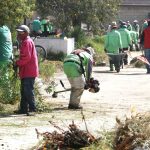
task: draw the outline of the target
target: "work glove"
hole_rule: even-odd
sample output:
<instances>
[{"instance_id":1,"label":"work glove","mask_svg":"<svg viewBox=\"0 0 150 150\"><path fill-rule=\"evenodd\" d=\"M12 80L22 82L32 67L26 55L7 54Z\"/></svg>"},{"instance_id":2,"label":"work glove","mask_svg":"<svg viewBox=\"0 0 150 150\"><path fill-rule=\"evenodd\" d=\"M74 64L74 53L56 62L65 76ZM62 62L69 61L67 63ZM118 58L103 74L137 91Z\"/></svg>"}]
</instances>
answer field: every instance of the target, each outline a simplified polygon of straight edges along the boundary
<instances>
[{"instance_id":1,"label":"work glove","mask_svg":"<svg viewBox=\"0 0 150 150\"><path fill-rule=\"evenodd\" d=\"M123 53L123 49L121 48L119 48L119 53Z\"/></svg>"},{"instance_id":2,"label":"work glove","mask_svg":"<svg viewBox=\"0 0 150 150\"><path fill-rule=\"evenodd\" d=\"M104 47L104 52L107 53L106 47L105 49Z\"/></svg>"},{"instance_id":3,"label":"work glove","mask_svg":"<svg viewBox=\"0 0 150 150\"><path fill-rule=\"evenodd\" d=\"M84 86L84 90L88 90L89 88L88 84L85 84Z\"/></svg>"},{"instance_id":4,"label":"work glove","mask_svg":"<svg viewBox=\"0 0 150 150\"><path fill-rule=\"evenodd\" d=\"M84 88L85 90L89 89L89 81L86 81L85 86L84 84Z\"/></svg>"},{"instance_id":5,"label":"work glove","mask_svg":"<svg viewBox=\"0 0 150 150\"><path fill-rule=\"evenodd\" d=\"M19 66L17 66L15 61L13 61L13 64L14 76L17 77L18 67Z\"/></svg>"},{"instance_id":6,"label":"work glove","mask_svg":"<svg viewBox=\"0 0 150 150\"><path fill-rule=\"evenodd\" d=\"M13 64L13 68L14 72L18 72L17 71L18 66L15 64Z\"/></svg>"},{"instance_id":7,"label":"work glove","mask_svg":"<svg viewBox=\"0 0 150 150\"><path fill-rule=\"evenodd\" d=\"M100 89L99 86L100 85L99 81L94 79L95 78L90 78L89 85L89 92L95 93L99 92Z\"/></svg>"}]
</instances>

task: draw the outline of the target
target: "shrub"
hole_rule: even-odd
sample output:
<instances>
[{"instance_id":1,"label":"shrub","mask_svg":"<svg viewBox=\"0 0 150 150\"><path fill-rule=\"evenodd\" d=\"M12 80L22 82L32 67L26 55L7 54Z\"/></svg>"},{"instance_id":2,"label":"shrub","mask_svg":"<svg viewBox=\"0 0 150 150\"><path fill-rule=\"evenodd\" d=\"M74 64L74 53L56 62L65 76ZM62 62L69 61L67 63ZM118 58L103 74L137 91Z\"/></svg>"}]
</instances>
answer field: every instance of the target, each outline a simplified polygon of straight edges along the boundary
<instances>
[{"instance_id":1,"label":"shrub","mask_svg":"<svg viewBox=\"0 0 150 150\"><path fill-rule=\"evenodd\" d=\"M8 67L1 72L0 81L1 81L0 88L0 103L7 104L15 104L19 99L20 95L19 80L16 76L12 67L12 65L8 65L10 66L6 66ZM5 79L4 77L6 74L6 69L8 69L7 71L7 75Z\"/></svg>"},{"instance_id":2,"label":"shrub","mask_svg":"<svg viewBox=\"0 0 150 150\"><path fill-rule=\"evenodd\" d=\"M108 61L108 58L104 51L104 38L106 37L102 36L95 35L95 36L91 38L92 37L88 37L86 41L86 44L90 45L93 49L94 48L96 55L94 56L94 60L96 63L97 64Z\"/></svg>"},{"instance_id":3,"label":"shrub","mask_svg":"<svg viewBox=\"0 0 150 150\"><path fill-rule=\"evenodd\" d=\"M15 73L13 69L12 65L9 65L8 70L9 73L7 77L7 80L4 80L4 82L1 82L0 87L0 109L1 113L4 112L12 111L12 108L13 109L17 107L18 103L20 100L20 80ZM52 79L54 74L58 68L58 66L61 70L61 62L49 61L45 61L39 64L40 72L40 78L41 78L48 84L51 80ZM39 112L44 111L50 111L50 106L47 105L43 100L42 96L39 91L39 89L35 83L35 91L36 101L37 109ZM8 109L8 104L12 104L10 106L14 106L12 107L11 108L11 110L9 110ZM1 76L0 77L0 81L1 81L3 76L1 75L4 73L0 72Z\"/></svg>"},{"instance_id":4,"label":"shrub","mask_svg":"<svg viewBox=\"0 0 150 150\"><path fill-rule=\"evenodd\" d=\"M74 29L70 34L70 36L75 38L75 47L78 48L79 48L86 44L86 36L84 31L79 27L75 27Z\"/></svg>"},{"instance_id":5,"label":"shrub","mask_svg":"<svg viewBox=\"0 0 150 150\"><path fill-rule=\"evenodd\" d=\"M66 55L65 53L61 52L55 53L51 51L49 51L47 55L47 59L53 61L53 60L56 61L63 61Z\"/></svg>"}]
</instances>

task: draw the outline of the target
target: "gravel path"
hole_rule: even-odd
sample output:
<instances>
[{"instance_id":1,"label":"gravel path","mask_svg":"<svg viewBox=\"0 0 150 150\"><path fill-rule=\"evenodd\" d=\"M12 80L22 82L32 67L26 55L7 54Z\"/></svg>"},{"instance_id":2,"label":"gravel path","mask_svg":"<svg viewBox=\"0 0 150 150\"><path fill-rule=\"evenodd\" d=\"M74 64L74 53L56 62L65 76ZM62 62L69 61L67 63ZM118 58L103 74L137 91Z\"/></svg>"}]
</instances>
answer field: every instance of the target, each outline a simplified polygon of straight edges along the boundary
<instances>
[{"instance_id":1,"label":"gravel path","mask_svg":"<svg viewBox=\"0 0 150 150\"><path fill-rule=\"evenodd\" d=\"M83 112L85 116L88 130L96 136L98 132L104 129L112 129L116 126L115 120L116 116L123 118L130 115L131 111L141 112L150 110L150 94L149 90L150 84L150 75L146 74L146 69L131 68L130 66L126 66L120 73L112 72L108 71L110 67L93 67L93 76L100 81L100 85L101 89L99 93L94 94L87 91L85 91L82 97L81 103L83 106ZM49 124L49 120L56 122L56 124L62 127L67 129L68 123L69 125L73 119L77 125L80 125L80 128L85 129L85 125L82 120L81 111L72 111L67 109L68 101L70 92L60 93L57 98L53 98L47 94L43 92L43 94L46 100L47 101L52 104L52 112L48 113L36 114L36 116L32 116L28 117L23 115L13 115L5 117L0 117L0 149L5 150L30 150L30 148L36 145L39 141L36 136L35 127L41 132L54 130L53 126ZM55 80L58 85L56 88L56 90L64 89L60 86L59 82L60 78L63 81L66 87L70 87L68 81L63 73L60 73L55 75Z\"/></svg>"}]
</instances>

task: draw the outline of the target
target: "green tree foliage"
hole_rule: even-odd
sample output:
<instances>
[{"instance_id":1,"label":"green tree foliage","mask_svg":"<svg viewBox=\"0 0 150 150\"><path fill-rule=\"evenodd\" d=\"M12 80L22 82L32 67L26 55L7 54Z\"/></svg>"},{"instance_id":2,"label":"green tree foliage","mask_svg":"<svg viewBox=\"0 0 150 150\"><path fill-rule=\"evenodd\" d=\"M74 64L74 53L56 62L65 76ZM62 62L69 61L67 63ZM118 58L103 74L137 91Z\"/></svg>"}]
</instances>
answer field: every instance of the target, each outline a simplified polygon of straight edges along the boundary
<instances>
[{"instance_id":1,"label":"green tree foliage","mask_svg":"<svg viewBox=\"0 0 150 150\"><path fill-rule=\"evenodd\" d=\"M4 24L9 26L12 32L15 29L16 25L23 23L24 18L28 18L32 12L35 4L35 0L1 0L0 3L0 25L3 25Z\"/></svg>"},{"instance_id":2,"label":"green tree foliage","mask_svg":"<svg viewBox=\"0 0 150 150\"><path fill-rule=\"evenodd\" d=\"M121 0L37 0L37 7L38 11L41 15L42 16L54 16L55 20L55 22L54 22L57 27L61 27L64 31L67 31L71 29L71 27L79 26L82 24L80 23L85 23L88 25L88 29L93 30L91 31L95 32L101 28L102 28L102 24L113 19L114 18L116 14Z\"/></svg>"}]
</instances>

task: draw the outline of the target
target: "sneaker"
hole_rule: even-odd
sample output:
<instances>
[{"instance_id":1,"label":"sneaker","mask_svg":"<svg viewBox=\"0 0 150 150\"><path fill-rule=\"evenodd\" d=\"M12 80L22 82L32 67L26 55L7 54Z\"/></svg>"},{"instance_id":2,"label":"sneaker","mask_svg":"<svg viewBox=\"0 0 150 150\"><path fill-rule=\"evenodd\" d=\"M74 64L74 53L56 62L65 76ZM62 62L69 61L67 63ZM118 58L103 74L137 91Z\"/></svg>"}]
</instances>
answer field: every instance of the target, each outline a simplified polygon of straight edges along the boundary
<instances>
[{"instance_id":1,"label":"sneaker","mask_svg":"<svg viewBox=\"0 0 150 150\"><path fill-rule=\"evenodd\" d=\"M27 116L35 116L35 112L34 111L32 112L27 112Z\"/></svg>"},{"instance_id":2,"label":"sneaker","mask_svg":"<svg viewBox=\"0 0 150 150\"><path fill-rule=\"evenodd\" d=\"M72 105L70 105L69 104L68 109L82 109L84 108L80 105L76 106Z\"/></svg>"}]
</instances>

